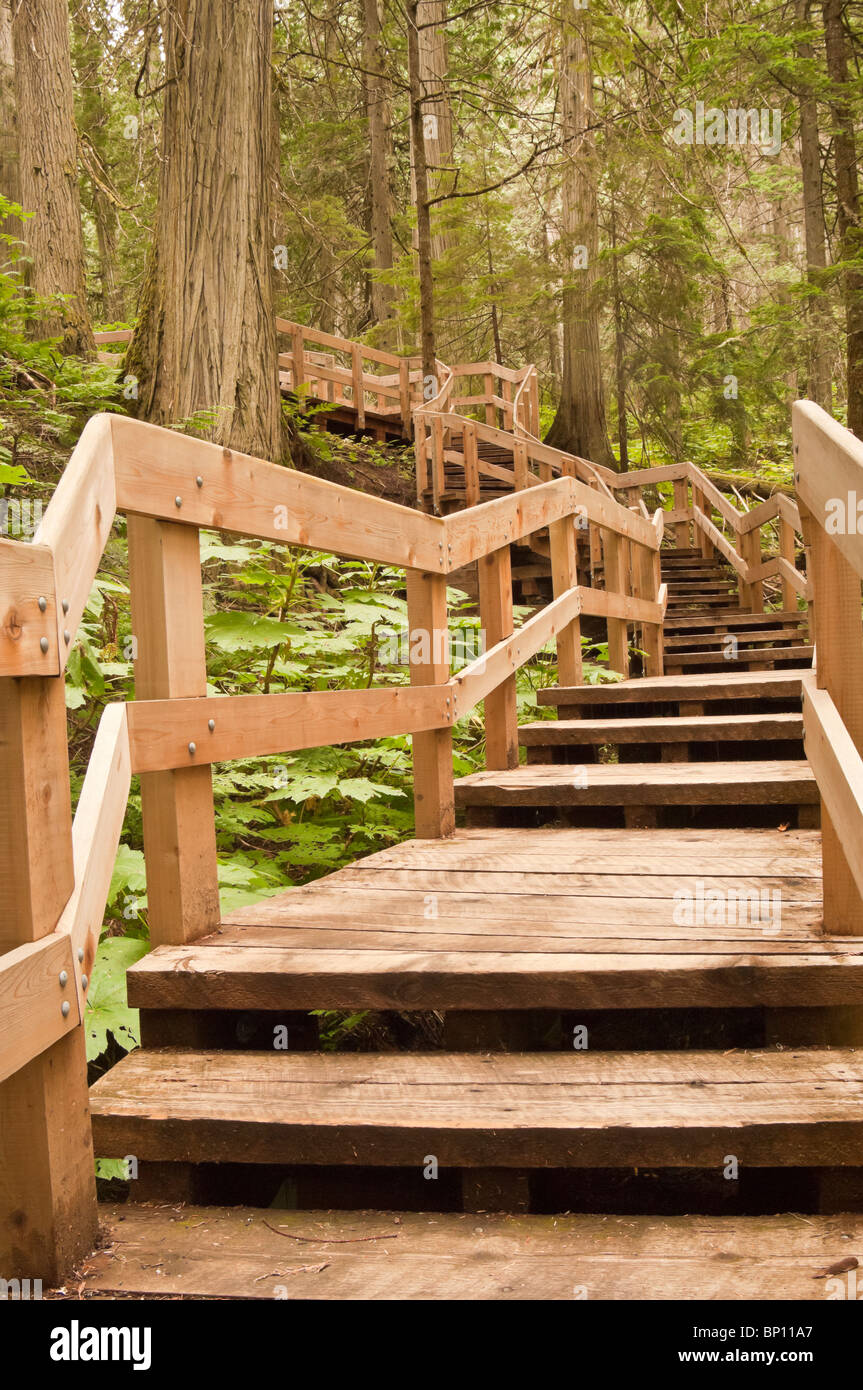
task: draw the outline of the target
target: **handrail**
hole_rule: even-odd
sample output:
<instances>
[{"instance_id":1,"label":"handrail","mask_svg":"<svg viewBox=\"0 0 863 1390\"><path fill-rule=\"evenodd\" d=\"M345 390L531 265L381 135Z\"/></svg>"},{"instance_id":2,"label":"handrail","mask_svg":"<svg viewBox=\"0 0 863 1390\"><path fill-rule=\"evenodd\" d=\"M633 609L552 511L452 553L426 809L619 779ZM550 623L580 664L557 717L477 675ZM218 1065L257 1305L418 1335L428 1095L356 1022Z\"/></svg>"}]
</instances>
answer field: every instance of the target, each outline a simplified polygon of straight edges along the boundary
<instances>
[{"instance_id":1,"label":"handrail","mask_svg":"<svg viewBox=\"0 0 863 1390\"><path fill-rule=\"evenodd\" d=\"M813 402L797 401L792 409L796 493L809 554L815 629L816 656L814 673L803 678L803 711L807 753L822 797L822 843L825 929L835 934L863 935L863 663L863 625L861 621L861 577L863 573L863 537L858 499L863 499L863 443Z\"/></svg>"}]
</instances>

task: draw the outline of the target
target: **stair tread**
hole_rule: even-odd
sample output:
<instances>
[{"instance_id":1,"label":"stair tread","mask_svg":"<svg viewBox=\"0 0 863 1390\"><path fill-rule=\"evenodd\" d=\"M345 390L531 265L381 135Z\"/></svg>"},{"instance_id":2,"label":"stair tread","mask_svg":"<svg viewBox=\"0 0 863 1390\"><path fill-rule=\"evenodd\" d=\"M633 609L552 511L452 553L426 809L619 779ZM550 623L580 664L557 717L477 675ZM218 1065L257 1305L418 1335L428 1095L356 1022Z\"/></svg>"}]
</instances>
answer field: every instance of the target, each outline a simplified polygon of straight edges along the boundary
<instances>
[{"instance_id":1,"label":"stair tread","mask_svg":"<svg viewBox=\"0 0 863 1390\"><path fill-rule=\"evenodd\" d=\"M795 698L802 692L802 672L793 671L759 673L731 672L719 677L696 673L685 675L641 678L590 686L550 687L540 688L537 692L537 703L577 706L583 704L610 704L618 702L647 703L664 700L699 700L749 698Z\"/></svg>"},{"instance_id":2,"label":"stair tread","mask_svg":"<svg viewBox=\"0 0 863 1390\"><path fill-rule=\"evenodd\" d=\"M239 1052L142 1048L127 1055L90 1089L96 1151L108 1157L134 1152L139 1160L411 1165L421 1166L430 1152L443 1164L484 1167L705 1166L716 1163L717 1143L733 1134L738 1161L755 1166L833 1165L858 1162L863 1129L863 1048L649 1052L470 1053L389 1053Z\"/></svg>"},{"instance_id":3,"label":"stair tread","mask_svg":"<svg viewBox=\"0 0 863 1390\"><path fill-rule=\"evenodd\" d=\"M814 774L805 760L743 760L714 762L591 764L587 769L564 764L522 766L511 770L481 771L455 781L455 805L570 806L671 804L701 805L724 800L726 791L733 790L736 803L818 803L819 796Z\"/></svg>"},{"instance_id":4,"label":"stair tread","mask_svg":"<svg viewBox=\"0 0 863 1390\"><path fill-rule=\"evenodd\" d=\"M807 623L807 616L805 612L777 611L762 613L752 613L741 609L729 614L736 627L750 627L754 628L786 622L805 627ZM698 626L703 626L714 623L719 624L722 620L712 614L703 618L691 617L667 618L664 625L665 631L686 631Z\"/></svg>"},{"instance_id":5,"label":"stair tread","mask_svg":"<svg viewBox=\"0 0 863 1390\"><path fill-rule=\"evenodd\" d=\"M80 1277L78 1296L90 1298L124 1295L271 1300L285 1295L301 1300L572 1300L574 1286L589 1289L591 1299L773 1299L824 1300L824 1283L812 1277L863 1243L863 1216L826 1216L680 1216L534 1215L425 1213L374 1211L301 1211L205 1206L166 1207L127 1203L100 1211L107 1245L90 1257ZM114 1243L121 1243L122 1261L111 1254Z\"/></svg>"},{"instance_id":6,"label":"stair tread","mask_svg":"<svg viewBox=\"0 0 863 1390\"><path fill-rule=\"evenodd\" d=\"M227 915L217 933L192 943L156 948L128 971L129 1000L132 1007L170 1009L633 1007L863 1001L863 941L825 937L822 928L820 835L815 831L735 830L606 830L562 829L459 831L449 840L412 840L374 854L311 884L262 900ZM777 901L759 895L779 892L780 933L753 921L749 907L711 925L694 909L693 926L675 922L676 892L692 901L718 887L730 902L754 890L772 913Z\"/></svg>"},{"instance_id":7,"label":"stair tread","mask_svg":"<svg viewBox=\"0 0 863 1390\"><path fill-rule=\"evenodd\" d=\"M737 660L741 662L756 663L766 663L778 660L794 661L801 665L805 660L811 662L814 651L813 645L798 645L786 647L746 648L738 651ZM669 663L678 666L704 664L708 662L728 664L728 660L721 651L681 651L672 649L667 652Z\"/></svg>"},{"instance_id":8,"label":"stair tread","mask_svg":"<svg viewBox=\"0 0 863 1390\"><path fill-rule=\"evenodd\" d=\"M803 738L803 722L801 714L776 714L679 716L631 719L621 718L562 720L543 720L519 726L519 742L524 745L559 745L604 742L614 744L620 742L633 743L751 739L788 739Z\"/></svg>"}]
</instances>

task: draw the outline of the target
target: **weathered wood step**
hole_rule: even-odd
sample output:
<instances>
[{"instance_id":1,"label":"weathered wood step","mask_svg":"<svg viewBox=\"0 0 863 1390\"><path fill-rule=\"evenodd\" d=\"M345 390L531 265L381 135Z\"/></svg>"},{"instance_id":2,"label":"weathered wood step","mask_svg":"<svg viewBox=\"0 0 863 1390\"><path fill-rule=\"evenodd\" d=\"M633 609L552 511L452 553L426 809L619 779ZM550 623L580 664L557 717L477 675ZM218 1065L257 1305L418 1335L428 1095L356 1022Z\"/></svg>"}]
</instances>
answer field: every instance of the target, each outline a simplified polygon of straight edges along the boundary
<instances>
[{"instance_id":1,"label":"weathered wood step","mask_svg":"<svg viewBox=\"0 0 863 1390\"><path fill-rule=\"evenodd\" d=\"M749 666L760 665L771 665L778 661L793 662L802 667L811 665L814 649L812 645L794 645L759 648L746 647L739 649L736 660ZM696 666L722 669L730 663L721 651L694 651L684 652L671 650L668 654L667 666L677 669Z\"/></svg>"},{"instance_id":2,"label":"weathered wood step","mask_svg":"<svg viewBox=\"0 0 863 1390\"><path fill-rule=\"evenodd\" d=\"M722 700L755 699L760 700L797 698L802 694L801 672L783 671L767 673L734 672L717 676L694 674L643 678L592 686L548 687L537 690L537 703L573 707L597 705L606 706L621 703L652 704Z\"/></svg>"},{"instance_id":3,"label":"weathered wood step","mask_svg":"<svg viewBox=\"0 0 863 1390\"><path fill-rule=\"evenodd\" d=\"M748 647L779 642L788 643L800 642L801 633L799 628L789 626L784 628L758 628L745 630L737 634L704 632L700 633L666 633L664 640L665 652L696 648L717 647L726 646L730 637L735 637L739 647Z\"/></svg>"},{"instance_id":4,"label":"weathered wood step","mask_svg":"<svg viewBox=\"0 0 863 1390\"><path fill-rule=\"evenodd\" d=\"M592 764L583 769L564 764L525 766L506 771L483 771L455 781L455 798L457 807L551 807L644 806L773 805L794 806L820 803L818 789L811 767L803 760L717 762Z\"/></svg>"},{"instance_id":5,"label":"weathered wood step","mask_svg":"<svg viewBox=\"0 0 863 1390\"><path fill-rule=\"evenodd\" d=\"M123 1058L90 1091L95 1151L106 1158L134 1154L141 1161L405 1166L420 1170L432 1153L441 1166L544 1168L648 1166L717 1167L731 1151L744 1166L858 1166L863 1164L863 1048L776 1051L492 1054L438 1053L333 1054L139 1049Z\"/></svg>"},{"instance_id":6,"label":"weathered wood step","mask_svg":"<svg viewBox=\"0 0 863 1390\"><path fill-rule=\"evenodd\" d=\"M818 1275L863 1246L862 1216L691 1216L521 1215L424 1213L354 1212L267 1210L244 1207L173 1207L126 1204L101 1210L106 1246L87 1261L78 1286L78 1297L167 1296L190 1299L395 1300L572 1300L575 1289L584 1289L592 1300L824 1300L826 1287Z\"/></svg>"},{"instance_id":7,"label":"weathered wood step","mask_svg":"<svg viewBox=\"0 0 863 1390\"><path fill-rule=\"evenodd\" d=\"M142 1010L261 1010L278 1016L293 1009L524 1009L788 1006L863 1002L863 941L825 937L822 928L820 835L814 831L753 830L625 830L552 829L459 830L450 840L404 842L322 879L237 910L213 935L182 946L157 948L128 971L129 1002ZM705 913L706 894L724 906Z\"/></svg>"},{"instance_id":8,"label":"weathered wood step","mask_svg":"<svg viewBox=\"0 0 863 1390\"><path fill-rule=\"evenodd\" d=\"M730 630L754 629L785 624L805 627L807 623L807 613L788 610L778 610L762 613L753 613L739 610L731 613L727 623L713 615L702 617L683 617L667 619L664 626L666 632L679 631L695 631L702 628L719 631L726 627Z\"/></svg>"},{"instance_id":9,"label":"weathered wood step","mask_svg":"<svg viewBox=\"0 0 863 1390\"><path fill-rule=\"evenodd\" d=\"M801 714L767 714L675 717L640 719L616 718L612 719L544 720L519 726L519 743L527 747L544 747L589 745L593 746L641 743L658 743L662 744L696 742L785 740L803 739L803 722Z\"/></svg>"}]
</instances>

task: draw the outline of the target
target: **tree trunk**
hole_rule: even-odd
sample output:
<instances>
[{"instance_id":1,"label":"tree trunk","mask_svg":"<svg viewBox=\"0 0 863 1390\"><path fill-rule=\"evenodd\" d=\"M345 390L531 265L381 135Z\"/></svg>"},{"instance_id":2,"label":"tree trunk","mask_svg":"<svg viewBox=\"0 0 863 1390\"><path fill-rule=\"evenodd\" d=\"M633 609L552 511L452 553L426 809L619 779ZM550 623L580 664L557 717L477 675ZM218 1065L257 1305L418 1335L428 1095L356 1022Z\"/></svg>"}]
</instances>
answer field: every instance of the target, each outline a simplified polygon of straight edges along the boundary
<instances>
[{"instance_id":1,"label":"tree trunk","mask_svg":"<svg viewBox=\"0 0 863 1390\"><path fill-rule=\"evenodd\" d=\"M66 353L91 353L95 346L87 310L77 162L77 134L75 126L67 0L40 0L36 3L19 3L12 13L21 203L33 215L25 224L28 260L27 281L34 295L43 298L66 295L64 304L40 317L32 329L37 337L59 337Z\"/></svg>"},{"instance_id":2,"label":"tree trunk","mask_svg":"<svg viewBox=\"0 0 863 1390\"><path fill-rule=\"evenodd\" d=\"M827 264L827 246L821 186L821 156L818 127L817 104L811 86L801 81L798 91L800 115L800 161L803 191L803 204L807 273L807 279L812 288L807 307L809 329L808 396L829 412L832 407L832 393L830 339L830 317L825 298L824 274ZM796 0L796 18L803 26L809 23L810 0ZM811 64L813 60L812 44L801 39L797 45L797 56L803 63Z\"/></svg>"},{"instance_id":3,"label":"tree trunk","mask_svg":"<svg viewBox=\"0 0 863 1390\"><path fill-rule=\"evenodd\" d=\"M157 218L136 333L126 362L127 372L137 378L140 416L165 426L205 412L209 417L207 433L215 442L273 460L285 457L285 443L278 380L272 274L274 251L269 217L272 101L269 83L274 0L162 0L160 11L165 59L165 86Z\"/></svg>"},{"instance_id":4,"label":"tree trunk","mask_svg":"<svg viewBox=\"0 0 863 1390\"><path fill-rule=\"evenodd\" d=\"M615 387L618 431L619 461L620 470L624 472L629 469L627 415L626 408L625 342L623 308L620 293L617 249L616 207L612 198L611 213L612 283L614 310L615 340Z\"/></svg>"},{"instance_id":5,"label":"tree trunk","mask_svg":"<svg viewBox=\"0 0 863 1390\"><path fill-rule=\"evenodd\" d=\"M0 195L13 202L20 203L20 183L19 176L17 127L14 82L14 63L11 10L8 0L0 0ZM22 234L20 219L10 216L0 222L0 229L4 234L20 238Z\"/></svg>"},{"instance_id":6,"label":"tree trunk","mask_svg":"<svg viewBox=\"0 0 863 1390\"><path fill-rule=\"evenodd\" d=\"M564 260L563 318L564 342L561 401L545 442L600 464L616 467L607 436L599 337L599 323L595 297L598 245L597 168L594 137L592 131L592 79L589 48L587 11L575 9L574 0L561 0L561 43L560 98L564 168L562 190L562 226L561 249Z\"/></svg>"},{"instance_id":7,"label":"tree trunk","mask_svg":"<svg viewBox=\"0 0 863 1390\"><path fill-rule=\"evenodd\" d=\"M389 113L382 55L380 0L363 0L364 28L364 44L363 61L369 141L370 216L375 272L389 272L393 265L393 242L391 222L391 192L389 166L391 144ZM373 316L380 325L394 317L395 295L394 287L373 276L371 282L371 302ZM392 345L391 335L387 345Z\"/></svg>"},{"instance_id":8,"label":"tree trunk","mask_svg":"<svg viewBox=\"0 0 863 1390\"><path fill-rule=\"evenodd\" d=\"M410 118L417 225L417 250L419 270L421 354L424 388L427 394L428 378L437 378L434 318L434 300L432 266L432 245L430 219L428 180L423 132L422 84L420 77L419 46L417 23L418 0L407 0L406 9L410 98Z\"/></svg>"},{"instance_id":9,"label":"tree trunk","mask_svg":"<svg viewBox=\"0 0 863 1390\"><path fill-rule=\"evenodd\" d=\"M454 145L452 111L447 89L448 73L448 46L445 26L446 16L446 0L419 0L417 8L419 77L423 96L422 111L424 122L424 151L430 197L435 197L450 187ZM437 226L433 226L432 257L437 260L446 253L452 239ZM441 215L439 208L433 222L439 224Z\"/></svg>"},{"instance_id":10,"label":"tree trunk","mask_svg":"<svg viewBox=\"0 0 863 1390\"><path fill-rule=\"evenodd\" d=\"M98 245L101 316L104 321L112 323L124 319L124 300L117 281L117 200L110 183L108 171L109 158L106 134L110 114L106 100L101 64L103 49L94 22L91 0L77 0L72 9L73 39L73 58L78 96L78 114L83 149L82 160L89 176L84 186L89 192L89 207L95 226Z\"/></svg>"},{"instance_id":11,"label":"tree trunk","mask_svg":"<svg viewBox=\"0 0 863 1390\"><path fill-rule=\"evenodd\" d=\"M849 95L847 48L843 19L843 0L825 0L822 5L827 68L832 88L830 100L834 127L834 159L838 206L837 225L841 241L842 260L846 263L855 262L859 266L863 250L863 227L861 219L853 111ZM843 291L845 306L847 361L847 427L863 439L863 274L856 266L843 271Z\"/></svg>"}]
</instances>

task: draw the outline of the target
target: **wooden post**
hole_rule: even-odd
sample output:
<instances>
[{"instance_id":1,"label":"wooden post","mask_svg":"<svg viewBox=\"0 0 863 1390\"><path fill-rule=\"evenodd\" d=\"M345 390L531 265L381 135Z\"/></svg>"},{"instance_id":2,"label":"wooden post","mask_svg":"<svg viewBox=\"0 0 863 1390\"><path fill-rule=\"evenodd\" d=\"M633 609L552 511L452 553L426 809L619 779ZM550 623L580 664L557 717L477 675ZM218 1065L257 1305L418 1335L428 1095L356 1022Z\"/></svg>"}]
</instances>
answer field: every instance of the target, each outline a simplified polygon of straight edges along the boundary
<instances>
[{"instance_id":1,"label":"wooden post","mask_svg":"<svg viewBox=\"0 0 863 1390\"><path fill-rule=\"evenodd\" d=\"M700 547L702 558L707 559L713 559L715 552L713 544L709 537L695 525L693 531L694 539ZM706 515L706 506L704 494L693 485L692 492L693 510L697 510Z\"/></svg>"},{"instance_id":2,"label":"wooden post","mask_svg":"<svg viewBox=\"0 0 863 1390\"><path fill-rule=\"evenodd\" d=\"M443 422L440 414L433 414L431 424L431 441L432 453L431 468L434 504L436 512L440 513L444 491L446 486L443 433Z\"/></svg>"},{"instance_id":3,"label":"wooden post","mask_svg":"<svg viewBox=\"0 0 863 1390\"><path fill-rule=\"evenodd\" d=\"M93 1150L90 1126L84 1030L79 1025L0 1085L0 1278L41 1278L47 1283L57 1283L96 1243L98 1228ZM0 678L0 928L4 950L40 939L53 932L74 886L64 681L61 677ZM58 974L56 1004L59 1015L65 1003L79 1018L78 991L74 978L61 985Z\"/></svg>"},{"instance_id":4,"label":"wooden post","mask_svg":"<svg viewBox=\"0 0 863 1390\"><path fill-rule=\"evenodd\" d=\"M613 530L602 528L603 544L605 589L607 593L626 594L627 590L624 552L622 539ZM610 668L621 673L627 678L629 675L628 630L627 620L608 618L607 625Z\"/></svg>"},{"instance_id":5,"label":"wooden post","mask_svg":"<svg viewBox=\"0 0 863 1390\"><path fill-rule=\"evenodd\" d=\"M424 415L420 414L414 417L414 444L416 464L417 495L421 508L425 511L434 510L433 499L430 506L429 500L425 495L430 487L428 444L429 433L426 419Z\"/></svg>"},{"instance_id":6,"label":"wooden post","mask_svg":"<svg viewBox=\"0 0 863 1390\"><path fill-rule=\"evenodd\" d=\"M633 548L633 592L636 597L656 602L660 585L660 551L636 544ZM641 644L646 656L645 676L660 676L664 673L663 652L663 624L645 623L641 629Z\"/></svg>"},{"instance_id":7,"label":"wooden post","mask_svg":"<svg viewBox=\"0 0 863 1390\"><path fill-rule=\"evenodd\" d=\"M478 560L479 602L481 625L487 650L514 633L510 548L508 544ZM516 676L514 672L484 698L484 715L486 746L486 766L490 769L512 768L518 766L518 746L516 688Z\"/></svg>"},{"instance_id":8,"label":"wooden post","mask_svg":"<svg viewBox=\"0 0 863 1390\"><path fill-rule=\"evenodd\" d=\"M674 510L685 510L689 507L688 494L688 482L686 478L673 480ZM689 548L691 543L690 538L690 524L687 520L674 524L675 545L678 549Z\"/></svg>"},{"instance_id":9,"label":"wooden post","mask_svg":"<svg viewBox=\"0 0 863 1390\"><path fill-rule=\"evenodd\" d=\"M496 408L491 400L494 396L494 377L490 374L486 374L484 380L484 393L486 398L485 407L485 423L493 427L497 425Z\"/></svg>"},{"instance_id":10,"label":"wooden post","mask_svg":"<svg viewBox=\"0 0 863 1390\"><path fill-rule=\"evenodd\" d=\"M760 528L754 528L740 535L739 551L747 565L751 569L757 569L762 561L760 539ZM741 603L744 590L746 597L746 607L753 612L764 612L763 585L761 579L751 582L741 582Z\"/></svg>"},{"instance_id":11,"label":"wooden post","mask_svg":"<svg viewBox=\"0 0 863 1390\"><path fill-rule=\"evenodd\" d=\"M793 525L783 517L779 516L779 554L794 568L796 563L795 550L795 531ZM783 577L781 589L782 593L782 609L796 611L798 607L797 592L792 584Z\"/></svg>"},{"instance_id":12,"label":"wooden post","mask_svg":"<svg viewBox=\"0 0 863 1390\"><path fill-rule=\"evenodd\" d=\"M137 699L188 698L207 695L199 534L196 527L131 515L127 518L132 622L135 650L135 693ZM141 774L142 815L147 879L151 944L181 944L216 930L220 920L212 779L210 763L195 764L192 752L188 769ZM189 734L190 744L202 736L197 729Z\"/></svg>"},{"instance_id":13,"label":"wooden post","mask_svg":"<svg viewBox=\"0 0 863 1390\"><path fill-rule=\"evenodd\" d=\"M301 328L292 334L292 361L293 387L295 394L299 395L300 389L304 381L304 336Z\"/></svg>"},{"instance_id":14,"label":"wooden post","mask_svg":"<svg viewBox=\"0 0 863 1390\"><path fill-rule=\"evenodd\" d=\"M513 446L514 487L516 491L524 490L529 487L528 477L529 471L528 450L526 441L516 441Z\"/></svg>"},{"instance_id":15,"label":"wooden post","mask_svg":"<svg viewBox=\"0 0 863 1390\"><path fill-rule=\"evenodd\" d=\"M478 468L478 452L477 427L474 421L465 420L463 431L463 451L465 475L465 504L467 508L480 504L480 478Z\"/></svg>"},{"instance_id":16,"label":"wooden post","mask_svg":"<svg viewBox=\"0 0 863 1390\"><path fill-rule=\"evenodd\" d=\"M446 592L446 576L408 569L407 582L411 683L415 685L444 684L449 678L449 660ZM412 740L413 757L415 813L415 833L418 838L442 838L452 834L455 828L454 789L451 727L414 733Z\"/></svg>"},{"instance_id":17,"label":"wooden post","mask_svg":"<svg viewBox=\"0 0 863 1390\"><path fill-rule=\"evenodd\" d=\"M554 598L558 598L568 590L578 585L576 532L573 516L551 523L549 533L553 589ZM580 618L576 617L557 635L558 681L559 686L576 686L583 683L583 671Z\"/></svg>"},{"instance_id":18,"label":"wooden post","mask_svg":"<svg viewBox=\"0 0 863 1390\"><path fill-rule=\"evenodd\" d=\"M352 371L352 393L357 417L356 421L358 430L363 428L365 424L365 399L361 350L356 344L351 347Z\"/></svg>"},{"instance_id":19,"label":"wooden post","mask_svg":"<svg viewBox=\"0 0 863 1390\"><path fill-rule=\"evenodd\" d=\"M411 411L409 369L409 363L406 358L399 362L399 388L400 410L402 422L402 433L408 439L411 433Z\"/></svg>"},{"instance_id":20,"label":"wooden post","mask_svg":"<svg viewBox=\"0 0 863 1390\"><path fill-rule=\"evenodd\" d=\"M503 409L503 429L511 432L514 428L514 424L512 402L512 383L507 380L502 380L502 397L506 403Z\"/></svg>"},{"instance_id":21,"label":"wooden post","mask_svg":"<svg viewBox=\"0 0 863 1390\"><path fill-rule=\"evenodd\" d=\"M535 436L539 437L540 416L538 377L536 370L531 374L530 393L531 419L530 430Z\"/></svg>"},{"instance_id":22,"label":"wooden post","mask_svg":"<svg viewBox=\"0 0 863 1390\"><path fill-rule=\"evenodd\" d=\"M811 521L811 581L813 586L817 637L816 660L816 680L819 687L828 691L858 751L863 752L863 631L861 627L861 579L814 517ZM863 905L842 847L825 807L822 802L822 836L824 915L825 931L834 934L863 935Z\"/></svg>"}]
</instances>

